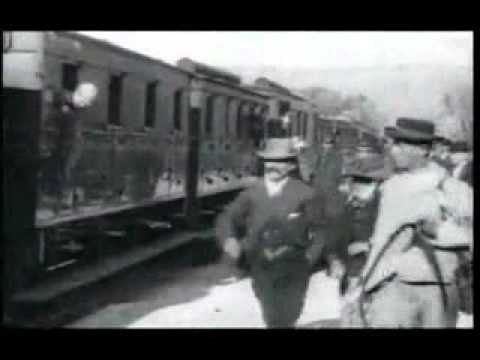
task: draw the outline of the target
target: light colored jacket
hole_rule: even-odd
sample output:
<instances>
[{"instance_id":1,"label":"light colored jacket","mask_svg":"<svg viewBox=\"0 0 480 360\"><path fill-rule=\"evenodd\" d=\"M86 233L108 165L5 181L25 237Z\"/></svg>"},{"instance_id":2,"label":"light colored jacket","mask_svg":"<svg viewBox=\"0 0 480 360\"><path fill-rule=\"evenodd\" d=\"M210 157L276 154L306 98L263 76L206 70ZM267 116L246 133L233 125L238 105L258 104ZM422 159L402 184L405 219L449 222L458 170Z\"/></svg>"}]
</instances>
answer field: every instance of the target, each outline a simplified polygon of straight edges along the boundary
<instances>
[{"instance_id":1,"label":"light colored jacket","mask_svg":"<svg viewBox=\"0 0 480 360\"><path fill-rule=\"evenodd\" d=\"M421 220L436 220L441 224L437 229L437 236L431 240L431 245L436 249L454 248L460 246L473 246L473 191L468 185L452 177L438 165L432 164L431 166L409 173L394 176L383 184L379 211L373 234L370 240L371 244L371 251L362 275L366 280L365 287L367 291L374 288L383 281L399 274L414 280L413 273L419 274L418 281L428 272L421 271L427 261L425 257L420 254L418 249L413 243L413 236ZM449 259L445 263L447 267L456 265ZM439 221L447 212L449 220ZM382 255L383 250L391 240L390 245ZM375 264L377 258L381 259Z\"/></svg>"}]
</instances>

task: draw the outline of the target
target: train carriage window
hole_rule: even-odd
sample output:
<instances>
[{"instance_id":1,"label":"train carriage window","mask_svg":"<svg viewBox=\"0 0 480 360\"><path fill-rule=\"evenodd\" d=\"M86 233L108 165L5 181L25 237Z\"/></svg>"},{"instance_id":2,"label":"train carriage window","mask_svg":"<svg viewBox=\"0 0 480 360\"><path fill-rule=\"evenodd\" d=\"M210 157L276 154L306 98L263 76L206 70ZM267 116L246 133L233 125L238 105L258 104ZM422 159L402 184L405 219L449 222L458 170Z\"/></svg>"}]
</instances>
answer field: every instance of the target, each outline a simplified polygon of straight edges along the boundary
<instances>
[{"instance_id":1,"label":"train carriage window","mask_svg":"<svg viewBox=\"0 0 480 360\"><path fill-rule=\"evenodd\" d=\"M73 92L77 86L78 84L78 78L79 66L74 64L67 63L63 63L65 64L62 64L62 88L69 91Z\"/></svg>"},{"instance_id":2,"label":"train carriage window","mask_svg":"<svg viewBox=\"0 0 480 360\"><path fill-rule=\"evenodd\" d=\"M112 75L110 78L108 100L108 120L109 124L116 125L121 125L120 120L121 101L122 93L122 84L123 80L122 76L118 75Z\"/></svg>"},{"instance_id":3,"label":"train carriage window","mask_svg":"<svg viewBox=\"0 0 480 360\"><path fill-rule=\"evenodd\" d=\"M178 131L182 131L182 115L183 91L181 90L177 90L174 94L174 119L173 117L174 123L174 129Z\"/></svg>"},{"instance_id":4,"label":"train carriage window","mask_svg":"<svg viewBox=\"0 0 480 360\"><path fill-rule=\"evenodd\" d=\"M303 112L302 112L298 114L299 125L298 130L298 136L301 137L303 136L303 131L304 121Z\"/></svg>"},{"instance_id":5,"label":"train carriage window","mask_svg":"<svg viewBox=\"0 0 480 360\"><path fill-rule=\"evenodd\" d=\"M13 44L13 36L11 31L2 31L3 39L3 51L4 53L9 51L12 48Z\"/></svg>"},{"instance_id":6,"label":"train carriage window","mask_svg":"<svg viewBox=\"0 0 480 360\"><path fill-rule=\"evenodd\" d=\"M156 102L157 84L159 84L156 81L148 83L146 86L145 107L145 127L153 128L155 126L156 108Z\"/></svg>"},{"instance_id":7,"label":"train carriage window","mask_svg":"<svg viewBox=\"0 0 480 360\"><path fill-rule=\"evenodd\" d=\"M298 112L297 116L297 120L296 135L300 137L303 131L303 114L302 112Z\"/></svg>"},{"instance_id":8,"label":"train carriage window","mask_svg":"<svg viewBox=\"0 0 480 360\"><path fill-rule=\"evenodd\" d=\"M298 113L297 122L297 134L300 138L302 136L303 130L303 113L301 112Z\"/></svg>"},{"instance_id":9,"label":"train carriage window","mask_svg":"<svg viewBox=\"0 0 480 360\"><path fill-rule=\"evenodd\" d=\"M302 127L301 136L304 137L305 137L306 127L306 120L305 122L306 118L306 114L304 113L302 117Z\"/></svg>"},{"instance_id":10,"label":"train carriage window","mask_svg":"<svg viewBox=\"0 0 480 360\"><path fill-rule=\"evenodd\" d=\"M214 105L214 96L212 95L207 97L206 108L205 132L207 135L211 135L213 131L213 125Z\"/></svg>"},{"instance_id":11,"label":"train carriage window","mask_svg":"<svg viewBox=\"0 0 480 360\"><path fill-rule=\"evenodd\" d=\"M228 98L226 102L226 108L225 127L225 135L228 137L230 134L230 124L231 110L233 103L232 99Z\"/></svg>"},{"instance_id":12,"label":"train carriage window","mask_svg":"<svg viewBox=\"0 0 480 360\"><path fill-rule=\"evenodd\" d=\"M288 113L290 110L290 103L285 101L280 101L279 104L279 116L281 117Z\"/></svg>"},{"instance_id":13,"label":"train carriage window","mask_svg":"<svg viewBox=\"0 0 480 360\"><path fill-rule=\"evenodd\" d=\"M307 137L308 129L308 115L306 112L304 116L304 121L303 136L306 140Z\"/></svg>"},{"instance_id":14,"label":"train carriage window","mask_svg":"<svg viewBox=\"0 0 480 360\"><path fill-rule=\"evenodd\" d=\"M243 137L243 117L244 107L244 103L240 103L237 110L236 129L237 138L240 139L244 138Z\"/></svg>"}]
</instances>

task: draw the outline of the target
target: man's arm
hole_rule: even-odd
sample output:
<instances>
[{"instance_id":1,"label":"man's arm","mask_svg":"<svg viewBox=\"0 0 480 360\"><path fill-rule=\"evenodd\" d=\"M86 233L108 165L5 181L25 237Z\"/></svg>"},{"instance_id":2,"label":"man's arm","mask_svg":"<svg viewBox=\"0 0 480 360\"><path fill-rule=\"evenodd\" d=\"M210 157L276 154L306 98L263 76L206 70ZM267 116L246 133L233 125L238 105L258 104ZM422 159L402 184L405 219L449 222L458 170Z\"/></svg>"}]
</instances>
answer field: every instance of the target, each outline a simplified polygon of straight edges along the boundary
<instances>
[{"instance_id":1,"label":"man's arm","mask_svg":"<svg viewBox=\"0 0 480 360\"><path fill-rule=\"evenodd\" d=\"M216 239L220 247L225 250L225 252L234 258L238 258L241 253L240 238L244 237L246 233L246 218L250 210L251 205L250 198L250 191L246 190L239 195L226 209L218 218L216 226Z\"/></svg>"}]
</instances>

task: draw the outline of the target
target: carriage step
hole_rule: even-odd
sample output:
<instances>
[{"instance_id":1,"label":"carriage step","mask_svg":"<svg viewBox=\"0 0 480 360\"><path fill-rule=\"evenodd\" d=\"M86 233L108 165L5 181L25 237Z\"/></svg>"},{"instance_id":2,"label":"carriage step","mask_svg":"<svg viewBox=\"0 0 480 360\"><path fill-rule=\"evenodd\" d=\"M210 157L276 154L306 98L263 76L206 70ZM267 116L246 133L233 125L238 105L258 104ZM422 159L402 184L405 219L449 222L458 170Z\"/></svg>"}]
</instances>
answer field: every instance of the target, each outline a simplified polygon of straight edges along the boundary
<instances>
[{"instance_id":1,"label":"carriage step","mask_svg":"<svg viewBox=\"0 0 480 360\"><path fill-rule=\"evenodd\" d=\"M82 287L95 283L128 268L154 258L159 255L165 252L194 241L200 241L204 239L209 239L214 236L212 228L198 231L185 231L162 236L158 238L151 243L126 252L106 257L102 261L95 264L85 265L73 271L60 274L54 279L48 279L27 290L22 291L14 295L12 301L18 304L37 304L49 302L60 296Z\"/></svg>"}]
</instances>

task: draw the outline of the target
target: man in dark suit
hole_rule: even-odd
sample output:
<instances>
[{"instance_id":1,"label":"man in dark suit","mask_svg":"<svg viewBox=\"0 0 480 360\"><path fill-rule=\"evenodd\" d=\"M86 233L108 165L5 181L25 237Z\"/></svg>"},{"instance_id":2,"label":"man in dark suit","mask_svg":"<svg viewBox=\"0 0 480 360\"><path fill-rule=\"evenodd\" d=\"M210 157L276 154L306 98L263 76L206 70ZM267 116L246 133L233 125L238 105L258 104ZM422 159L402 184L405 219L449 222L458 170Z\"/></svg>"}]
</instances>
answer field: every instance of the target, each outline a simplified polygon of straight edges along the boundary
<instances>
[{"instance_id":1,"label":"man in dark suit","mask_svg":"<svg viewBox=\"0 0 480 360\"><path fill-rule=\"evenodd\" d=\"M220 217L217 226L217 237L227 255L237 261L243 253L251 273L253 290L260 303L265 322L268 327L292 327L301 314L308 285L312 260L310 251L313 241L309 231L316 225L308 202L314 194L310 188L291 174L298 170L296 160L297 154L289 138L269 139L264 150L257 153L264 163L264 179L242 192Z\"/></svg>"}]
</instances>

